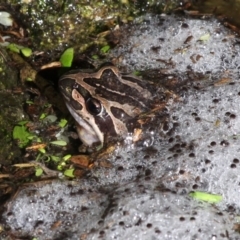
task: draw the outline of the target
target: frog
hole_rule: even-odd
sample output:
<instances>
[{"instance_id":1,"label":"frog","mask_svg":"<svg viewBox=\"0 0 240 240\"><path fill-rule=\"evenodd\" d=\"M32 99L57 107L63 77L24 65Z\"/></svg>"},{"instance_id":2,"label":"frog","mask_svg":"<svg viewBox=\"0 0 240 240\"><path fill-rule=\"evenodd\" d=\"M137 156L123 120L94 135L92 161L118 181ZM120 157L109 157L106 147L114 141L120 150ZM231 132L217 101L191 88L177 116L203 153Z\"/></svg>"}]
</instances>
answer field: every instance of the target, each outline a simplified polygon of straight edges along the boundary
<instances>
[{"instance_id":1,"label":"frog","mask_svg":"<svg viewBox=\"0 0 240 240\"><path fill-rule=\"evenodd\" d=\"M106 143L111 142L118 141L134 135L134 133L142 133L143 126L150 122L154 118L158 117L167 111L168 106L172 100L176 99L176 95L171 91L162 86L150 81L146 81L138 77L128 73L121 72L116 66L109 65L101 67L97 70L90 72L79 70L72 70L63 75L59 80L59 88L69 111L75 120L77 133L84 146L90 149L100 150Z\"/></svg>"}]
</instances>

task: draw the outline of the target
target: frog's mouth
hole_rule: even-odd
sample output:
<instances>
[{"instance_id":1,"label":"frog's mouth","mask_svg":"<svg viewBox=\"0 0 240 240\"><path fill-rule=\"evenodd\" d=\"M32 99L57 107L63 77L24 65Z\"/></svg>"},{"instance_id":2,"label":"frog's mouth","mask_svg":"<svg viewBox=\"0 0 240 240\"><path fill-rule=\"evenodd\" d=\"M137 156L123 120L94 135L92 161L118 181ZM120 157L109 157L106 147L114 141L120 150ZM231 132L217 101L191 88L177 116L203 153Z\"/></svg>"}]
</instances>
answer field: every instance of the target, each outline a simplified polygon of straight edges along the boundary
<instances>
[{"instance_id":1,"label":"frog's mouth","mask_svg":"<svg viewBox=\"0 0 240 240\"><path fill-rule=\"evenodd\" d=\"M77 124L76 123L77 130L79 137L85 146L89 146L90 147L94 145L102 145L104 140L104 136L99 129L95 123L94 119L92 118L87 121L82 118L70 104L66 103L66 105L69 111L74 118ZM84 110L83 108L82 111Z\"/></svg>"}]
</instances>

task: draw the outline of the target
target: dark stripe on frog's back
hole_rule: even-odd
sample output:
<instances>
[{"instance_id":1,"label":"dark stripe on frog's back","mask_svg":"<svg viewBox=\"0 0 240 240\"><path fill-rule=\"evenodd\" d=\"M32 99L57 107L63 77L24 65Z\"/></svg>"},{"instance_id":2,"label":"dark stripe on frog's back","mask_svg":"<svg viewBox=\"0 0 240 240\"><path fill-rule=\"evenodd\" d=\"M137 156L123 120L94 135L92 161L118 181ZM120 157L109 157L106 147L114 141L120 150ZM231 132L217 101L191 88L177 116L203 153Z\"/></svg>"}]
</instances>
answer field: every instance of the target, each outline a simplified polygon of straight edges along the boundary
<instances>
[{"instance_id":1,"label":"dark stripe on frog's back","mask_svg":"<svg viewBox=\"0 0 240 240\"><path fill-rule=\"evenodd\" d=\"M166 87L165 87L159 83L158 84L153 82L154 81L143 80L136 78L132 77L134 76L124 74L126 75L122 75L122 79L132 82L132 83L136 83L143 88L148 90L151 93L152 97L151 99L147 99L150 101L157 98L159 101L163 101L166 100L167 92L169 95L169 92Z\"/></svg>"},{"instance_id":2,"label":"dark stripe on frog's back","mask_svg":"<svg viewBox=\"0 0 240 240\"><path fill-rule=\"evenodd\" d=\"M144 89L148 89L151 92L156 86L153 82L145 80L142 80L136 77L130 75L124 74L122 74L122 79L130 82L138 84L138 85Z\"/></svg>"},{"instance_id":3,"label":"dark stripe on frog's back","mask_svg":"<svg viewBox=\"0 0 240 240\"><path fill-rule=\"evenodd\" d=\"M100 79L94 78L84 78L83 81L91 86L95 88L95 93L100 96L110 101L117 102L121 104L127 104L135 106L141 108L145 109L149 108L147 107L149 99L144 99L143 94L133 87L120 82L118 78L111 69L107 69L105 70L104 70ZM103 82L104 80L104 86L103 84L102 80Z\"/></svg>"}]
</instances>

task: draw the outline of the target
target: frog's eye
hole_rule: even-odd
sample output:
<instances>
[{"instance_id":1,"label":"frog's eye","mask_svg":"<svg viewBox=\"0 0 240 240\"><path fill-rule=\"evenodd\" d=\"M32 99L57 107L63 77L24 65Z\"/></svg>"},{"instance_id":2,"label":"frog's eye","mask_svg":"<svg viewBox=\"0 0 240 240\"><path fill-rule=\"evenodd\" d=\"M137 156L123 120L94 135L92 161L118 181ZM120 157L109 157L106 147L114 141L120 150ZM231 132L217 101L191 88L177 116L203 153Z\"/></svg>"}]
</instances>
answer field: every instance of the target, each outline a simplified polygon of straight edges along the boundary
<instances>
[{"instance_id":1,"label":"frog's eye","mask_svg":"<svg viewBox=\"0 0 240 240\"><path fill-rule=\"evenodd\" d=\"M99 115L102 111L102 104L97 99L93 98L89 98L86 102L86 107L89 113L91 113L93 115Z\"/></svg>"}]
</instances>

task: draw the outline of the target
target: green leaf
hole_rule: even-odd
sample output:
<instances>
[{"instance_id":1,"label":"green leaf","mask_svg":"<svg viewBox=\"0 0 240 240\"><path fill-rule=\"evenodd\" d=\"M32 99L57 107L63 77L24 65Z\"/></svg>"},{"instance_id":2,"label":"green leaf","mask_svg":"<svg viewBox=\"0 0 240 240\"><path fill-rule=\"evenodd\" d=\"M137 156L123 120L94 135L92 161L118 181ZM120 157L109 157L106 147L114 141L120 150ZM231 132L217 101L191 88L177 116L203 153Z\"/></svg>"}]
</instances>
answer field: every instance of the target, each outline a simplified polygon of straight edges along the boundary
<instances>
[{"instance_id":1,"label":"green leaf","mask_svg":"<svg viewBox=\"0 0 240 240\"><path fill-rule=\"evenodd\" d=\"M99 57L98 55L92 55L92 59L96 60L100 58Z\"/></svg>"},{"instance_id":2,"label":"green leaf","mask_svg":"<svg viewBox=\"0 0 240 240\"><path fill-rule=\"evenodd\" d=\"M217 203L221 201L222 201L223 197L221 195L215 194L206 193L206 192L195 191L195 192L188 193L190 194L188 195L199 201L205 201L211 203Z\"/></svg>"},{"instance_id":3,"label":"green leaf","mask_svg":"<svg viewBox=\"0 0 240 240\"><path fill-rule=\"evenodd\" d=\"M13 43L10 44L6 47L11 51L16 53L20 53L20 49L19 46Z\"/></svg>"},{"instance_id":4,"label":"green leaf","mask_svg":"<svg viewBox=\"0 0 240 240\"><path fill-rule=\"evenodd\" d=\"M31 135L27 137L29 141L30 140L34 140L32 139L37 138L37 136Z\"/></svg>"},{"instance_id":5,"label":"green leaf","mask_svg":"<svg viewBox=\"0 0 240 240\"><path fill-rule=\"evenodd\" d=\"M71 67L72 65L72 63L74 55L74 50L73 48L70 48L66 49L62 55L61 54L60 61L63 67Z\"/></svg>"},{"instance_id":6,"label":"green leaf","mask_svg":"<svg viewBox=\"0 0 240 240\"><path fill-rule=\"evenodd\" d=\"M58 164L57 168L60 172L61 171L65 168L66 164L65 162L60 162L62 163Z\"/></svg>"},{"instance_id":7,"label":"green leaf","mask_svg":"<svg viewBox=\"0 0 240 240\"><path fill-rule=\"evenodd\" d=\"M20 148L22 148L26 146L30 141L29 137L31 136L31 135L28 130L26 126L21 123L20 124L20 125L15 126L13 130L13 139L18 140L18 144ZM26 125L26 122L25 123Z\"/></svg>"},{"instance_id":8,"label":"green leaf","mask_svg":"<svg viewBox=\"0 0 240 240\"><path fill-rule=\"evenodd\" d=\"M35 170L35 176L39 177L40 176L43 174L43 169L39 167L36 167Z\"/></svg>"},{"instance_id":9,"label":"green leaf","mask_svg":"<svg viewBox=\"0 0 240 240\"><path fill-rule=\"evenodd\" d=\"M57 170L62 171L63 170L63 166L59 165L57 166Z\"/></svg>"},{"instance_id":10,"label":"green leaf","mask_svg":"<svg viewBox=\"0 0 240 240\"><path fill-rule=\"evenodd\" d=\"M52 155L50 156L52 161L57 162L59 162L61 160L60 157L54 156Z\"/></svg>"},{"instance_id":11,"label":"green leaf","mask_svg":"<svg viewBox=\"0 0 240 240\"><path fill-rule=\"evenodd\" d=\"M23 46L12 43L11 43L6 47L11 51L16 53L20 53L20 52L26 57L28 57L32 55L32 51L31 49L27 47L23 47Z\"/></svg>"},{"instance_id":12,"label":"green leaf","mask_svg":"<svg viewBox=\"0 0 240 240\"><path fill-rule=\"evenodd\" d=\"M32 50L30 48L24 47L20 49L21 53L26 57L30 57L32 54Z\"/></svg>"},{"instance_id":13,"label":"green leaf","mask_svg":"<svg viewBox=\"0 0 240 240\"><path fill-rule=\"evenodd\" d=\"M72 169L68 169L64 171L64 175L68 177L75 177L74 174L74 170L76 169L70 168Z\"/></svg>"},{"instance_id":14,"label":"green leaf","mask_svg":"<svg viewBox=\"0 0 240 240\"><path fill-rule=\"evenodd\" d=\"M46 150L43 148L39 148L38 151L44 154L46 153Z\"/></svg>"},{"instance_id":15,"label":"green leaf","mask_svg":"<svg viewBox=\"0 0 240 240\"><path fill-rule=\"evenodd\" d=\"M71 155L69 153L67 156L66 154L63 158L64 161L66 161L70 159L71 157Z\"/></svg>"},{"instance_id":16,"label":"green leaf","mask_svg":"<svg viewBox=\"0 0 240 240\"><path fill-rule=\"evenodd\" d=\"M56 140L58 141L54 141L50 142L51 144L61 146L66 146L67 145L66 141L60 140Z\"/></svg>"},{"instance_id":17,"label":"green leaf","mask_svg":"<svg viewBox=\"0 0 240 240\"><path fill-rule=\"evenodd\" d=\"M68 121L65 119L61 119L58 125L59 127L64 128L66 125Z\"/></svg>"},{"instance_id":18,"label":"green leaf","mask_svg":"<svg viewBox=\"0 0 240 240\"><path fill-rule=\"evenodd\" d=\"M106 53L110 50L110 46L108 45L107 45L103 47L102 46L101 51L102 53Z\"/></svg>"},{"instance_id":19,"label":"green leaf","mask_svg":"<svg viewBox=\"0 0 240 240\"><path fill-rule=\"evenodd\" d=\"M45 118L46 116L46 114L44 113L42 113L39 118L41 120Z\"/></svg>"}]
</instances>

